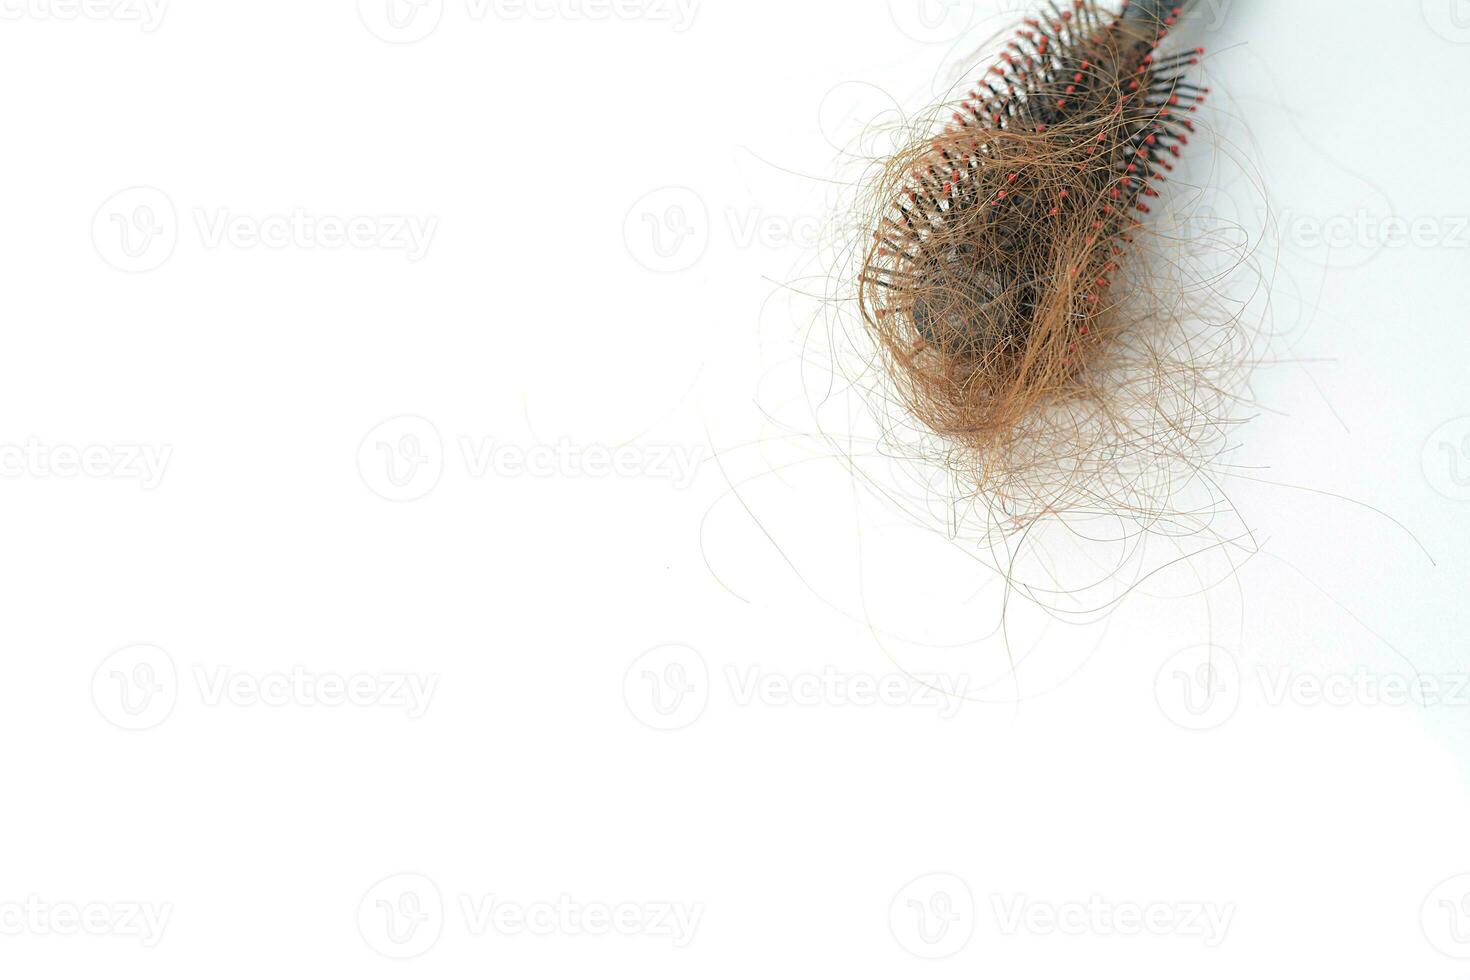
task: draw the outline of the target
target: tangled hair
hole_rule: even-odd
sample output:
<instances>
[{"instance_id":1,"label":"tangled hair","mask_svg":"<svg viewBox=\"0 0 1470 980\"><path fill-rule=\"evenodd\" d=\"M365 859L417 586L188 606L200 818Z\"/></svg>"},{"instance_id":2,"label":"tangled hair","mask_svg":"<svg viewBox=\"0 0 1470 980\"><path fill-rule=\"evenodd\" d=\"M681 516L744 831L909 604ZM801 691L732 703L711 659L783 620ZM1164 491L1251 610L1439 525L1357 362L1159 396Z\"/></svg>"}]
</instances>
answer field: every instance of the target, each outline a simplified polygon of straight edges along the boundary
<instances>
[{"instance_id":1,"label":"tangled hair","mask_svg":"<svg viewBox=\"0 0 1470 980\"><path fill-rule=\"evenodd\" d=\"M1195 468L1228 424L1225 368L1241 361L1229 315L1202 331L1202 298L1212 274L1195 264L1188 230L1169 235L1150 231L1159 190L1197 126L1192 115L1209 91L1185 79L1204 49L1159 53L1181 10L1176 0L1125 0L1119 14L1106 13L1097 0L1077 0L1026 22L989 73L936 136L934 123L882 163L869 188L862 221L874 234L861 259L858 306L898 402L941 443L947 465L992 512L1013 524L1078 509L1156 515L1175 468Z\"/></svg>"}]
</instances>

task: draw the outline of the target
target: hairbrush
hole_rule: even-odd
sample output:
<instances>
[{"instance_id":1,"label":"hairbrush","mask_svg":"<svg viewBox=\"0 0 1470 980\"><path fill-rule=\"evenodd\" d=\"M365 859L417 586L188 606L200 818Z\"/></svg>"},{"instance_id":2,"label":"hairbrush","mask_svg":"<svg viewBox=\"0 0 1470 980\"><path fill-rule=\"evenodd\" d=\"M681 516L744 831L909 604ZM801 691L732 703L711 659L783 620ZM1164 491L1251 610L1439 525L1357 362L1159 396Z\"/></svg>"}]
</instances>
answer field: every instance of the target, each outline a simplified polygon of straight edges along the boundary
<instances>
[{"instance_id":1,"label":"hairbrush","mask_svg":"<svg viewBox=\"0 0 1470 980\"><path fill-rule=\"evenodd\" d=\"M1106 409L1108 356L1122 333L1146 328L1120 281L1140 230L1183 148L1197 129L1192 116L1210 90L1188 80L1204 49L1164 47L1186 6L1178 0L1127 0L1113 13L1096 0L1076 0L1026 20L941 132L919 136L885 163L874 190L873 240L864 257L859 290L861 310L910 409L923 422L968 455L983 488L1015 471L1017 443L1028 440L1027 457L1048 453L1035 445L1036 414L1081 401Z\"/></svg>"}]
</instances>

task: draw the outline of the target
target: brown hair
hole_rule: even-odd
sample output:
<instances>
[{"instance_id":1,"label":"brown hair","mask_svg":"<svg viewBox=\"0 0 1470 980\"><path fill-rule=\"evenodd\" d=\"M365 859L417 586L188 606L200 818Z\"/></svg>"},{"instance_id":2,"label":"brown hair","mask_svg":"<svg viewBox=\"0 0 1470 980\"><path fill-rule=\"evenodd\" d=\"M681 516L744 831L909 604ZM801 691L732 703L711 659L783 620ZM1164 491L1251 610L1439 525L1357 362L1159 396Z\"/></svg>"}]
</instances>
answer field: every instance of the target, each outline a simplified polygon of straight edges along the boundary
<instances>
[{"instance_id":1,"label":"brown hair","mask_svg":"<svg viewBox=\"0 0 1470 980\"><path fill-rule=\"evenodd\" d=\"M859 308L897 395L914 418L943 440L948 463L995 513L1019 522L1078 508L1155 514L1173 466L1190 469L1219 439L1225 419L1227 370L1240 364L1239 338L1228 315L1214 321L1219 331L1200 330L1206 280L1190 281L1188 238L1152 234L1148 220L1180 150L1198 130L1193 113L1209 91L1185 79L1203 49L1162 56L1159 49L1180 11L1147 1L1107 15L1096 0L1079 0L1026 23L982 82L958 105L941 107L951 120L936 136L930 116L903 148L882 163L866 194L866 223L875 233L860 262Z\"/></svg>"}]
</instances>

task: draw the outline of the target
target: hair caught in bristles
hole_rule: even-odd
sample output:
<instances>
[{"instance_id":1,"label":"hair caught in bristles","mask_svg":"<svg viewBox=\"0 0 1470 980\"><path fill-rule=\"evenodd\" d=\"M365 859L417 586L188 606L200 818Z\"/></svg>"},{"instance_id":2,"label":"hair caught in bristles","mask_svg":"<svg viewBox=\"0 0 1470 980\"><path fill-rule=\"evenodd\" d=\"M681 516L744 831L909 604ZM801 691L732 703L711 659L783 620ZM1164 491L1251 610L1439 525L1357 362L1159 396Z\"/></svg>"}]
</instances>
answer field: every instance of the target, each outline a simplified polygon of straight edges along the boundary
<instances>
[{"instance_id":1,"label":"hair caught in bristles","mask_svg":"<svg viewBox=\"0 0 1470 980\"><path fill-rule=\"evenodd\" d=\"M1148 223L1178 157L1197 130L1194 114L1209 92L1189 78L1204 49L1162 49L1182 9L1176 3L1136 2L1110 14L1095 0L1080 0L1027 21L941 132L921 135L884 163L869 196L873 238L861 265L859 307L903 403L919 422L946 441L952 464L1014 519L1031 518L1081 504L1118 505L1098 483L1107 471L1153 459L1185 457L1216 429L1193 391L1208 385L1187 342L1162 341L1183 314L1149 258Z\"/></svg>"}]
</instances>

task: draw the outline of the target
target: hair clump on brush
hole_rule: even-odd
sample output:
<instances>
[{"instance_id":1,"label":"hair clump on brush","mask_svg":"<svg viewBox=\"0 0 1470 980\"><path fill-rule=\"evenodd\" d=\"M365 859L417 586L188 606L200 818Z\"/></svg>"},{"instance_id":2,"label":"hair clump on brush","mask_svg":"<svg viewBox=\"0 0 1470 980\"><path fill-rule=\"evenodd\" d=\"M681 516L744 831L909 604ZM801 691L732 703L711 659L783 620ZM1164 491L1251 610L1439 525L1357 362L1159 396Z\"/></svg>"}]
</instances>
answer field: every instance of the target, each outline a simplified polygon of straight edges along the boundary
<instances>
[{"instance_id":1,"label":"hair clump on brush","mask_svg":"<svg viewBox=\"0 0 1470 980\"><path fill-rule=\"evenodd\" d=\"M1181 11L1178 1L1136 0L1109 14L1096 0L1078 0L1025 22L981 83L957 107L943 132L927 131L884 162L871 192L868 225L875 232L862 260L859 307L902 403L918 422L941 439L951 467L1006 520L1024 521L1077 508L1154 513L1162 490L1150 468L1197 455L1223 426L1211 396L1220 393L1201 365L1220 339L1180 338L1182 284L1158 270L1147 225L1174 162L1197 129L1193 114L1209 92L1187 77L1204 49L1161 50Z\"/></svg>"}]
</instances>

